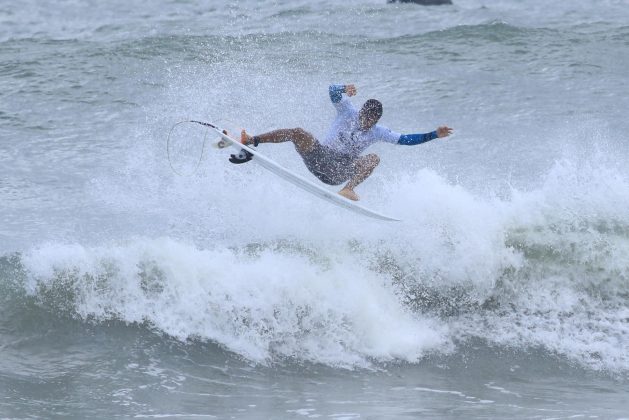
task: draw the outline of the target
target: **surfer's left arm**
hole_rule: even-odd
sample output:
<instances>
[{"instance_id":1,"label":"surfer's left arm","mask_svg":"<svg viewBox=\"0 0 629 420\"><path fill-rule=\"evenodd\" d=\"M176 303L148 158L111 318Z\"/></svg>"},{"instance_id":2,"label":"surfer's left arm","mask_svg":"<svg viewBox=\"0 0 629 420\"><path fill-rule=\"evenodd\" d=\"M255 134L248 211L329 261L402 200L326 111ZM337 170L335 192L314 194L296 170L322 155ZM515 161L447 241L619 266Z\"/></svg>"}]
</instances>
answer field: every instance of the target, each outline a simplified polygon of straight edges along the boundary
<instances>
[{"instance_id":1,"label":"surfer's left arm","mask_svg":"<svg viewBox=\"0 0 629 420\"><path fill-rule=\"evenodd\" d=\"M452 133L452 129L446 126L439 127L437 130L427 133L409 134L402 134L392 131L386 127L378 126L379 133L377 135L381 140L389 143L412 146L422 144L435 139L438 138L446 137Z\"/></svg>"},{"instance_id":2,"label":"surfer's left arm","mask_svg":"<svg viewBox=\"0 0 629 420\"><path fill-rule=\"evenodd\" d=\"M437 130L428 133L414 134L402 134L397 141L397 144L404 145L409 145L409 146L422 144L435 139L440 138L446 137L452 134L453 129L446 126L442 126L437 128Z\"/></svg>"}]
</instances>

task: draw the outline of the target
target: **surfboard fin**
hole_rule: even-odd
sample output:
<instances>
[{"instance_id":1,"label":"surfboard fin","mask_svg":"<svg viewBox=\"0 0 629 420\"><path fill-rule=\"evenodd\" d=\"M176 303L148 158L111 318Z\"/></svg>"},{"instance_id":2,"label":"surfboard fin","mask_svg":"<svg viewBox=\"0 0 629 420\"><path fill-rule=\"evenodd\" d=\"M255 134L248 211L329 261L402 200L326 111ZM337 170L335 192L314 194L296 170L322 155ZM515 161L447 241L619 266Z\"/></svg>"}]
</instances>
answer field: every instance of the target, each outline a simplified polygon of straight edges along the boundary
<instances>
[{"instance_id":1,"label":"surfboard fin","mask_svg":"<svg viewBox=\"0 0 629 420\"><path fill-rule=\"evenodd\" d=\"M231 163L236 164L240 164L245 163L249 161L253 158L253 154L243 149L241 149L238 154L231 154L229 160Z\"/></svg>"}]
</instances>

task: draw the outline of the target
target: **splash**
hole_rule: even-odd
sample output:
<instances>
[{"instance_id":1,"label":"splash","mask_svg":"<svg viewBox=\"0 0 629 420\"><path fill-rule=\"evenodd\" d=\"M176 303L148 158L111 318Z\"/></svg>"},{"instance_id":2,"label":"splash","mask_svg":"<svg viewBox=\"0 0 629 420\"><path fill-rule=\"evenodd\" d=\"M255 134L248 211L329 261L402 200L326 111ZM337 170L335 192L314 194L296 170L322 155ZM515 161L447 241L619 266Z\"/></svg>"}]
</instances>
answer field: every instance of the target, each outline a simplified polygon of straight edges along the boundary
<instances>
[{"instance_id":1,"label":"splash","mask_svg":"<svg viewBox=\"0 0 629 420\"><path fill-rule=\"evenodd\" d=\"M211 340L248 359L262 363L285 358L344 366L368 366L373 361L401 360L416 361L428 352L448 347L447 328L410 312L400 302L391 283L362 266L345 262L341 264L325 257L317 256L298 246L276 245L269 249L259 245L240 250L222 248L203 250L167 239L154 240L135 240L123 245L92 248L57 244L41 247L24 257L24 265L30 274L27 289L46 303L82 319L99 322L114 319L130 323L147 324L161 332L185 341L192 339ZM65 298L61 299L56 291L63 290Z\"/></svg>"}]
</instances>

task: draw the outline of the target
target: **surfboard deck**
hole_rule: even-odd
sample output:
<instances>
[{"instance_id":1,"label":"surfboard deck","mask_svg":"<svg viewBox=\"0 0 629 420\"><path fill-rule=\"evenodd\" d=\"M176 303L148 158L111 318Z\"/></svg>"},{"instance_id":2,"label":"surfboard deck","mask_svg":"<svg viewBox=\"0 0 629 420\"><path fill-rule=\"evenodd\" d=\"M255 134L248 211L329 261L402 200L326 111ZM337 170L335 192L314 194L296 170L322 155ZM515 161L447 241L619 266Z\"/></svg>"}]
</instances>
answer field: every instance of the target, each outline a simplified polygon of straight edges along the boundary
<instances>
[{"instance_id":1,"label":"surfboard deck","mask_svg":"<svg viewBox=\"0 0 629 420\"><path fill-rule=\"evenodd\" d=\"M221 144L216 146L222 148L226 147L225 143L239 150L243 149L255 156L253 160L269 171L298 187L320 198L333 204L359 214L372 218L385 221L402 221L400 220L374 211L344 197L335 192L332 192L317 184L283 167L251 147L244 145L240 142L223 133L223 130L211 123L191 120L196 123L206 126L215 131L221 136Z\"/></svg>"}]
</instances>

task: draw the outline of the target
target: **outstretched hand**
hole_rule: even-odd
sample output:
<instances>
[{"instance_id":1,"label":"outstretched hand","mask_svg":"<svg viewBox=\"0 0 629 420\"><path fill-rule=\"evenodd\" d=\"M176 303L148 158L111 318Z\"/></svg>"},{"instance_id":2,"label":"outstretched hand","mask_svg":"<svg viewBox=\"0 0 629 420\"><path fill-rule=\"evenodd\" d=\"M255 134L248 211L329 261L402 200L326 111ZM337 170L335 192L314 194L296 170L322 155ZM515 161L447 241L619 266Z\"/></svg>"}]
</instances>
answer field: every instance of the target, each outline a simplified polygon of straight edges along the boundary
<instances>
[{"instance_id":1,"label":"outstretched hand","mask_svg":"<svg viewBox=\"0 0 629 420\"><path fill-rule=\"evenodd\" d=\"M356 95L357 91L357 90L354 84L347 84L349 85L345 85L345 92L349 97Z\"/></svg>"},{"instance_id":2,"label":"outstretched hand","mask_svg":"<svg viewBox=\"0 0 629 420\"><path fill-rule=\"evenodd\" d=\"M453 131L453 129L446 126L441 126L436 129L438 138L441 138L449 136Z\"/></svg>"}]
</instances>

